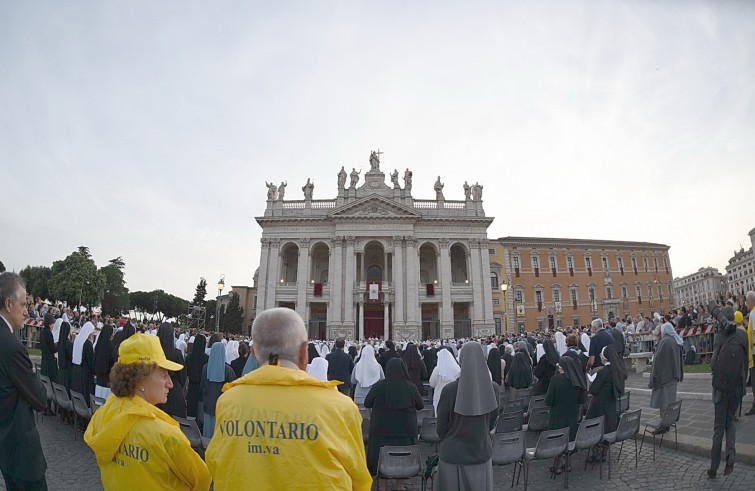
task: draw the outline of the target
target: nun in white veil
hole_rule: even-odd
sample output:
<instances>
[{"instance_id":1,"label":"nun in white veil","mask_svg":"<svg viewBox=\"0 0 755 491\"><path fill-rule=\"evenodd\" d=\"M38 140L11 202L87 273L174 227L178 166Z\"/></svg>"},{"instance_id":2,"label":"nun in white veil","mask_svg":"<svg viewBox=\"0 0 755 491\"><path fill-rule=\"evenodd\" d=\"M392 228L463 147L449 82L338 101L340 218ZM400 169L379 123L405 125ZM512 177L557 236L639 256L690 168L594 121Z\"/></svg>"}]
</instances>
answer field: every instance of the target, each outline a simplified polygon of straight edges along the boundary
<instances>
[{"instance_id":1,"label":"nun in white veil","mask_svg":"<svg viewBox=\"0 0 755 491\"><path fill-rule=\"evenodd\" d=\"M589 353L590 347L590 338L587 333L583 332L582 332L580 336L580 340L583 345L585 349L585 353Z\"/></svg>"},{"instance_id":2,"label":"nun in white veil","mask_svg":"<svg viewBox=\"0 0 755 491\"><path fill-rule=\"evenodd\" d=\"M313 359L312 363L307 366L307 373L311 376L317 379L324 381L328 381L327 374L329 362L324 358L322 357L318 357Z\"/></svg>"},{"instance_id":3,"label":"nun in white veil","mask_svg":"<svg viewBox=\"0 0 755 491\"><path fill-rule=\"evenodd\" d=\"M362 348L351 375L352 386L354 386L354 402L361 406L371 387L378 381L384 379L384 372L377 360L373 346L369 344L365 344Z\"/></svg>"},{"instance_id":4,"label":"nun in white veil","mask_svg":"<svg viewBox=\"0 0 755 491\"><path fill-rule=\"evenodd\" d=\"M556 331L555 336L555 342L557 351L560 357L567 351L566 336L560 331Z\"/></svg>"}]
</instances>

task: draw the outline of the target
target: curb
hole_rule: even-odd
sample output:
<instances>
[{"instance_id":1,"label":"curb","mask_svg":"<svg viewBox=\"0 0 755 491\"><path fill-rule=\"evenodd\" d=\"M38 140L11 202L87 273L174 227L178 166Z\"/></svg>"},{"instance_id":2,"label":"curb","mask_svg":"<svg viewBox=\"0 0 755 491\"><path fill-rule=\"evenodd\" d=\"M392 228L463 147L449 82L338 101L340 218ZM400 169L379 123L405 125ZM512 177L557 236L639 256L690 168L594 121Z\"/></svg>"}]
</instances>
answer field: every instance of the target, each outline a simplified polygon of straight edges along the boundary
<instances>
[{"instance_id":1,"label":"curb","mask_svg":"<svg viewBox=\"0 0 755 491\"><path fill-rule=\"evenodd\" d=\"M711 373L684 373L684 379L711 379L712 375ZM651 374L650 372L644 372L642 375L643 378L648 379L650 378Z\"/></svg>"},{"instance_id":2,"label":"curb","mask_svg":"<svg viewBox=\"0 0 755 491\"><path fill-rule=\"evenodd\" d=\"M698 400L712 401L712 393L684 392L679 391L677 394L677 399ZM649 396L652 394L652 389L643 388L627 387L633 393Z\"/></svg>"}]
</instances>

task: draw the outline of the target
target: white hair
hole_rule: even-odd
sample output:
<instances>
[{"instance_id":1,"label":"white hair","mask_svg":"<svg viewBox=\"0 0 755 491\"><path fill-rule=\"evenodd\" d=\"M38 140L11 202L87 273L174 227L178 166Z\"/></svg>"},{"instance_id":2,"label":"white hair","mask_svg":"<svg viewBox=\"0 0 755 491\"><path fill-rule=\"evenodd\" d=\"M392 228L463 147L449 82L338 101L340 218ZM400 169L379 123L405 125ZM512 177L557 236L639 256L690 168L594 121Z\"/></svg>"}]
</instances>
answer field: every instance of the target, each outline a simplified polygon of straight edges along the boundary
<instances>
[{"instance_id":1,"label":"white hair","mask_svg":"<svg viewBox=\"0 0 755 491\"><path fill-rule=\"evenodd\" d=\"M751 302L755 302L755 291L751 291L748 291L746 295L746 299Z\"/></svg>"},{"instance_id":2,"label":"white hair","mask_svg":"<svg viewBox=\"0 0 755 491\"><path fill-rule=\"evenodd\" d=\"M274 308L259 313L255 319L252 328L254 344L254 354L257 361L260 365L268 362L271 353L277 353L279 358L298 363L301 346L307 343L307 333L302 318L293 310L286 308Z\"/></svg>"},{"instance_id":3,"label":"white hair","mask_svg":"<svg viewBox=\"0 0 755 491\"><path fill-rule=\"evenodd\" d=\"M592 328L598 329L598 330L603 328L603 321L599 318L595 318L591 323Z\"/></svg>"}]
</instances>

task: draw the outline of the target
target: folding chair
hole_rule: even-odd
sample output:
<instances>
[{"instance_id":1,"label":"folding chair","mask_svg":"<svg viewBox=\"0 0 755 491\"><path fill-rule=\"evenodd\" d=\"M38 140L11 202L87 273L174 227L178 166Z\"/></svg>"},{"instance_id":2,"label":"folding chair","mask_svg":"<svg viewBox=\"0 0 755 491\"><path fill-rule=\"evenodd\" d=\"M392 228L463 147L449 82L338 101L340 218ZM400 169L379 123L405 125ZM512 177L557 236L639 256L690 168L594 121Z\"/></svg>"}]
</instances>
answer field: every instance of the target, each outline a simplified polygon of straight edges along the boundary
<instances>
[{"instance_id":1,"label":"folding chair","mask_svg":"<svg viewBox=\"0 0 755 491\"><path fill-rule=\"evenodd\" d=\"M505 465L513 463L514 467L512 474L512 488L513 486L517 468L521 467L525 465L526 433L522 430L518 431L503 433L497 433L492 436L492 465Z\"/></svg>"},{"instance_id":2,"label":"folding chair","mask_svg":"<svg viewBox=\"0 0 755 491\"><path fill-rule=\"evenodd\" d=\"M546 395L540 395L536 396L531 396L526 414L529 415L533 410L537 408L546 407L545 401Z\"/></svg>"},{"instance_id":3,"label":"folding chair","mask_svg":"<svg viewBox=\"0 0 755 491\"><path fill-rule=\"evenodd\" d=\"M88 422L91 418L92 413L83 395L75 391L71 391L71 401L73 406L74 422L74 429L78 428L77 427L78 418L81 418Z\"/></svg>"},{"instance_id":4,"label":"folding chair","mask_svg":"<svg viewBox=\"0 0 755 491\"><path fill-rule=\"evenodd\" d=\"M40 380L45 388L46 394L46 398L48 402L52 403L51 406L55 406L55 398L51 380L48 376L43 375L39 375ZM44 414L37 411L38 418ZM44 419L42 416L42 422Z\"/></svg>"},{"instance_id":5,"label":"folding chair","mask_svg":"<svg viewBox=\"0 0 755 491\"><path fill-rule=\"evenodd\" d=\"M520 412L515 412L513 413L505 413L498 416L495 434L516 432L522 430L523 422L523 414Z\"/></svg>"},{"instance_id":6,"label":"folding chair","mask_svg":"<svg viewBox=\"0 0 755 491\"><path fill-rule=\"evenodd\" d=\"M617 414L621 415L629 410L630 404L630 399L631 391L626 390L625 394L617 399Z\"/></svg>"},{"instance_id":7,"label":"folding chair","mask_svg":"<svg viewBox=\"0 0 755 491\"><path fill-rule=\"evenodd\" d=\"M525 454L524 468L525 476L525 490L527 490L529 469L529 462L534 460L551 459L568 452L569 434L569 427L560 429L543 431L540 435L537 442L536 447L526 449ZM519 480L519 474L517 477L517 485Z\"/></svg>"},{"instance_id":8,"label":"folding chair","mask_svg":"<svg viewBox=\"0 0 755 491\"><path fill-rule=\"evenodd\" d=\"M568 484L571 458L571 454L583 450L588 449L600 444L603 440L604 434L604 415L599 417L585 420L580 423L577 432L576 436L574 441L569 443L569 450L567 454L566 474L566 488ZM600 459L600 477L602 480L602 459ZM587 460L584 467L587 468Z\"/></svg>"},{"instance_id":9,"label":"folding chair","mask_svg":"<svg viewBox=\"0 0 755 491\"><path fill-rule=\"evenodd\" d=\"M645 435L650 428L653 438L653 461L655 461L655 452L656 436L660 430L664 430L668 431L673 425L675 434L675 450L678 450L677 422L679 421L681 409L682 401L680 400L672 403L668 404L664 410L662 418L656 418L648 421L643 432L643 436L640 446L640 454L644 443ZM662 447L665 431L661 431L661 438L660 445Z\"/></svg>"},{"instance_id":10,"label":"folding chair","mask_svg":"<svg viewBox=\"0 0 755 491\"><path fill-rule=\"evenodd\" d=\"M505 413L510 413L519 412L524 413L526 407L524 403L526 401L523 399L516 399L518 400L508 402L504 405L502 413L507 414Z\"/></svg>"},{"instance_id":11,"label":"folding chair","mask_svg":"<svg viewBox=\"0 0 755 491\"><path fill-rule=\"evenodd\" d=\"M190 442L192 448L198 451L199 450L203 449L202 435L195 419L184 418L173 416L173 418L179 423L181 430Z\"/></svg>"},{"instance_id":12,"label":"folding chair","mask_svg":"<svg viewBox=\"0 0 755 491\"><path fill-rule=\"evenodd\" d=\"M611 433L605 434L603 440L603 446L607 447L608 451L609 475L609 480L611 475L611 446L616 443L621 442L620 450L617 461L619 461L623 447L624 441L631 438L634 442L635 456L635 467L637 470L638 464L638 456L637 441L636 437L639 431L640 427L641 409L622 414L616 431Z\"/></svg>"},{"instance_id":13,"label":"folding chair","mask_svg":"<svg viewBox=\"0 0 755 491\"><path fill-rule=\"evenodd\" d=\"M441 440L438 434L437 429L437 418L424 418L421 427L419 436L419 440L423 442L434 444L436 453L437 453L438 449L438 444Z\"/></svg>"},{"instance_id":14,"label":"folding chair","mask_svg":"<svg viewBox=\"0 0 755 491\"><path fill-rule=\"evenodd\" d=\"M426 418L434 418L434 410L432 406L428 407L430 408L425 408L417 411L417 429L421 428L423 420Z\"/></svg>"},{"instance_id":15,"label":"folding chair","mask_svg":"<svg viewBox=\"0 0 755 491\"><path fill-rule=\"evenodd\" d=\"M422 468L420 452L420 448L417 444L412 446L385 446L381 448L378 460L377 478L392 479L410 479L418 475L422 475Z\"/></svg>"},{"instance_id":16,"label":"folding chair","mask_svg":"<svg viewBox=\"0 0 755 491\"><path fill-rule=\"evenodd\" d=\"M522 426L525 431L542 431L547 429L549 423L550 407L546 406L533 409L527 424Z\"/></svg>"},{"instance_id":17,"label":"folding chair","mask_svg":"<svg viewBox=\"0 0 755 491\"><path fill-rule=\"evenodd\" d=\"M53 382L52 384L55 400L56 406L60 409L74 413L74 407L72 402L65 387L59 384ZM74 439L75 437L75 426L74 428Z\"/></svg>"}]
</instances>

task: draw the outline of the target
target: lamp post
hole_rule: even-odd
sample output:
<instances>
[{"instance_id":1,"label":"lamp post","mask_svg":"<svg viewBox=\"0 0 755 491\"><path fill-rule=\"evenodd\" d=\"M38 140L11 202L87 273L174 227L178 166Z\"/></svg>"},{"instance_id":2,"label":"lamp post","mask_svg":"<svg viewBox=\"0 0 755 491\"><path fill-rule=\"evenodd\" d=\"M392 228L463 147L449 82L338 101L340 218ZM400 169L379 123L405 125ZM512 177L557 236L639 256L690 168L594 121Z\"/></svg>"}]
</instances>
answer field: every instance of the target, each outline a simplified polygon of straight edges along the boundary
<instances>
[{"instance_id":1,"label":"lamp post","mask_svg":"<svg viewBox=\"0 0 755 491\"><path fill-rule=\"evenodd\" d=\"M507 298L506 296L508 287L507 283L503 282L500 286L501 292L503 293L504 309L504 334L508 334L508 323L507 302Z\"/></svg>"},{"instance_id":2,"label":"lamp post","mask_svg":"<svg viewBox=\"0 0 755 491\"><path fill-rule=\"evenodd\" d=\"M216 302L216 317L215 332L219 332L220 310L220 298L225 285L224 280L224 274L222 274L218 282L218 296Z\"/></svg>"}]
</instances>

